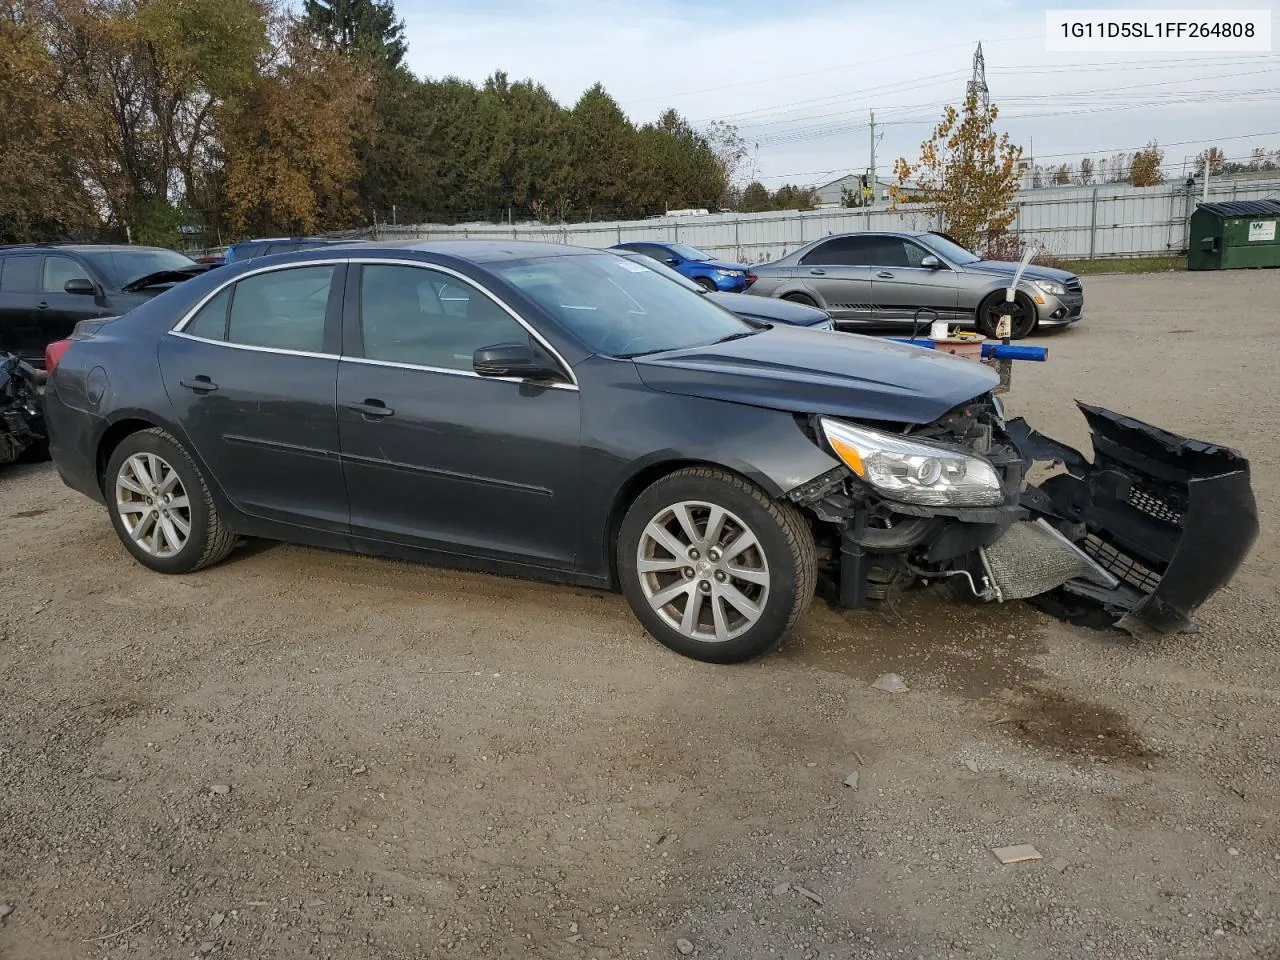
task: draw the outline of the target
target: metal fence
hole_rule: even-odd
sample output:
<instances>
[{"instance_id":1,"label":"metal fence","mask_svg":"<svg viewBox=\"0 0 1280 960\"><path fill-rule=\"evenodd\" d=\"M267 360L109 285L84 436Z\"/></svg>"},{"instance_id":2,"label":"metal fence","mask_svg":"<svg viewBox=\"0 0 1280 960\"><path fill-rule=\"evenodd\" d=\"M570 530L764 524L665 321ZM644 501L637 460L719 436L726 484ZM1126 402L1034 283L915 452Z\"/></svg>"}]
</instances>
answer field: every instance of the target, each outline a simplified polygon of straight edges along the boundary
<instances>
[{"instance_id":1,"label":"metal fence","mask_svg":"<svg viewBox=\"0 0 1280 960\"><path fill-rule=\"evenodd\" d=\"M835 209L659 218L636 221L571 224L501 224L380 226L377 232L381 239L515 239L548 241L600 248L624 241L656 240L687 243L721 258L752 264L774 260L812 240L834 233L874 230L935 229L938 224L930 210L909 208L897 210ZM1203 194L1182 184L1147 187L1108 184L1094 187L1049 188L1025 192L1019 196L1013 230L1023 242L1037 242L1049 255L1063 259L1116 258L1178 254L1187 250L1189 218ZM1223 180L1210 184L1210 201L1261 199L1280 195L1280 178ZM344 232L347 237L370 237L372 230Z\"/></svg>"}]
</instances>

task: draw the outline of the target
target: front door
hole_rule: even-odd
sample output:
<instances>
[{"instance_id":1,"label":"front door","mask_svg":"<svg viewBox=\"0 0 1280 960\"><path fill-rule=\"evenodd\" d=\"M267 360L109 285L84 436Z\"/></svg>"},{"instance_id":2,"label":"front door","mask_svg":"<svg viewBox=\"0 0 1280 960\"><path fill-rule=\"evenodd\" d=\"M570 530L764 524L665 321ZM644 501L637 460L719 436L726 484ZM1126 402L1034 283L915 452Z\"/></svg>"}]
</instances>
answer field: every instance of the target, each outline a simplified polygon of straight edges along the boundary
<instances>
[{"instance_id":1,"label":"front door","mask_svg":"<svg viewBox=\"0 0 1280 960\"><path fill-rule=\"evenodd\" d=\"M863 239L855 236L834 237L815 247L802 257L797 266L795 275L838 324L869 322L873 317L871 272L862 253Z\"/></svg>"},{"instance_id":2,"label":"front door","mask_svg":"<svg viewBox=\"0 0 1280 960\"><path fill-rule=\"evenodd\" d=\"M350 501L353 534L383 541L552 568L571 569L578 532L575 498L579 474L581 418L579 393L566 369L564 383L551 385L482 377L473 371L473 353L481 347L531 340L530 330L470 281L442 268L370 263L361 267L346 311L347 345L339 370L337 402L342 456Z\"/></svg>"},{"instance_id":3,"label":"front door","mask_svg":"<svg viewBox=\"0 0 1280 960\"><path fill-rule=\"evenodd\" d=\"M960 319L957 308L959 297L957 274L945 264L935 268L922 266L922 261L933 254L909 239L895 236L879 236L869 255L872 274L872 289L876 310L876 322L912 323L921 307L937 313L937 319L954 322ZM925 329L934 317L922 312L920 321Z\"/></svg>"},{"instance_id":4,"label":"front door","mask_svg":"<svg viewBox=\"0 0 1280 960\"><path fill-rule=\"evenodd\" d=\"M345 533L348 528L347 498L339 455L335 406L344 268L343 263L291 266L246 276L214 296L178 331L161 339L160 362L165 387L176 418L232 505L249 515L279 522L299 523Z\"/></svg>"},{"instance_id":5,"label":"front door","mask_svg":"<svg viewBox=\"0 0 1280 960\"><path fill-rule=\"evenodd\" d=\"M41 330L40 337L45 345L69 336L79 321L100 316L107 312L98 304L94 295L66 293L65 284L72 280L91 280L88 270L74 258L65 255L47 254L44 259L41 274L41 290L37 304L40 309Z\"/></svg>"}]
</instances>

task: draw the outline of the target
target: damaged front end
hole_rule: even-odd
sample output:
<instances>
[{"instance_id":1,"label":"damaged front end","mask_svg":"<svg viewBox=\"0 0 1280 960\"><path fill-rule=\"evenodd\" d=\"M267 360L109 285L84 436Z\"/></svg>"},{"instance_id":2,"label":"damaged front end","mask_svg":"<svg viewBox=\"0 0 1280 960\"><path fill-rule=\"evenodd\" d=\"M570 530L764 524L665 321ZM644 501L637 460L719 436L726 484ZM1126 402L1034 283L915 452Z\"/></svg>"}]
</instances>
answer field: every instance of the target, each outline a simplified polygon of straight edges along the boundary
<instances>
[{"instance_id":1,"label":"damaged front end","mask_svg":"<svg viewBox=\"0 0 1280 960\"><path fill-rule=\"evenodd\" d=\"M846 465L791 491L790 498L810 512L827 560L829 590L840 605L854 608L889 599L916 581L945 581L983 600L1027 599L1065 619L1097 625L1114 624L1132 633L1188 630L1194 611L1232 577L1257 537L1258 523L1246 460L1236 451L1184 438L1101 408L1080 405L1093 433L1094 460L1029 428L1022 419L1004 423L998 399L988 394L961 405L926 426L865 425L814 417L802 425ZM1037 484L1027 482L1029 474L1056 465L1060 471Z\"/></svg>"},{"instance_id":2,"label":"damaged front end","mask_svg":"<svg viewBox=\"0 0 1280 960\"><path fill-rule=\"evenodd\" d=\"M46 448L47 442L43 413L42 392L44 374L15 356L0 352L0 465L10 464L25 458L38 458Z\"/></svg>"}]
</instances>

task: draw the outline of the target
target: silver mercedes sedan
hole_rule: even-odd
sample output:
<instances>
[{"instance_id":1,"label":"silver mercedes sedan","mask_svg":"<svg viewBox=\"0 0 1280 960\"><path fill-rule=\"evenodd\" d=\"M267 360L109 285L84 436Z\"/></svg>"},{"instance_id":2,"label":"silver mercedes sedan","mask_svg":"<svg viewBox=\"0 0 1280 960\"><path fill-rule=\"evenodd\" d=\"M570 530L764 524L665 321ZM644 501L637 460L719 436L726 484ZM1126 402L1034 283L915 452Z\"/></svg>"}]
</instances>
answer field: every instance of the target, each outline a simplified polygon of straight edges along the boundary
<instances>
[{"instance_id":1,"label":"silver mercedes sedan","mask_svg":"<svg viewBox=\"0 0 1280 960\"><path fill-rule=\"evenodd\" d=\"M925 324L935 318L922 307L953 324L975 327L987 337L996 337L996 325L1005 308L1006 289L1019 264L985 260L942 234L922 232L862 232L827 236L811 242L779 260L751 268L756 278L745 292L753 295L780 298L827 310L838 329L874 326L909 326L921 316ZM1084 295L1080 279L1067 271L1029 264L1015 290L1012 337L1018 340L1042 328L1072 325L1083 318Z\"/></svg>"}]
</instances>

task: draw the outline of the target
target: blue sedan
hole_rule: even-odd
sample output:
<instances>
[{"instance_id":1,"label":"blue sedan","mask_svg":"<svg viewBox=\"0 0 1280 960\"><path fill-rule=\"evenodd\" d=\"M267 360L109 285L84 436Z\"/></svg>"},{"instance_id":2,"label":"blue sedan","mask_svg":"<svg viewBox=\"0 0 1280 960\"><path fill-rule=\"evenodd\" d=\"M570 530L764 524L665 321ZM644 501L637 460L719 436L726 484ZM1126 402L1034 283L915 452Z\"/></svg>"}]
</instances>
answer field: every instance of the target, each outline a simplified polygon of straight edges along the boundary
<instances>
[{"instance_id":1,"label":"blue sedan","mask_svg":"<svg viewBox=\"0 0 1280 960\"><path fill-rule=\"evenodd\" d=\"M746 265L718 260L695 248L685 244L649 241L618 243L612 249L629 251L641 254L668 266L710 291L743 292L749 284L748 276L750 271Z\"/></svg>"}]
</instances>

